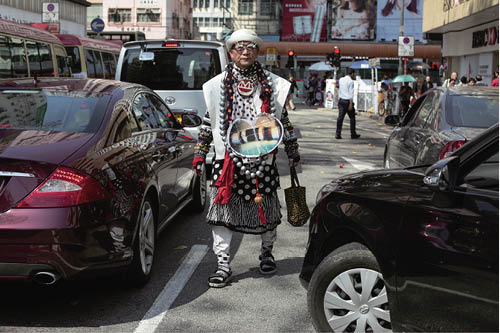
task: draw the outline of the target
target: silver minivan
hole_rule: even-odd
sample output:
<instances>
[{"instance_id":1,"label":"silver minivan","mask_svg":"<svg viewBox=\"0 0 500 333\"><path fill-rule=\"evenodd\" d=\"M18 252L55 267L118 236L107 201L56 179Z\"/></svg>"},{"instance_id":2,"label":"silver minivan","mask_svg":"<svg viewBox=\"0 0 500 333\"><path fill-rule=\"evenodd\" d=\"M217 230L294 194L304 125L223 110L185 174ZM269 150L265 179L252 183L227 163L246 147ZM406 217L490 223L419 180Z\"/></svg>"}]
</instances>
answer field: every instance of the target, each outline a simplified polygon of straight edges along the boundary
<instances>
[{"instance_id":1,"label":"silver minivan","mask_svg":"<svg viewBox=\"0 0 500 333\"><path fill-rule=\"evenodd\" d=\"M123 44L117 65L115 80L138 83L153 89L167 104L174 113L181 110L195 111L200 117L204 117L206 109L202 89L203 84L223 71L228 62L228 54L224 43L215 41L183 40L147 40L130 42ZM211 153L207 158L207 162L210 163Z\"/></svg>"}]
</instances>

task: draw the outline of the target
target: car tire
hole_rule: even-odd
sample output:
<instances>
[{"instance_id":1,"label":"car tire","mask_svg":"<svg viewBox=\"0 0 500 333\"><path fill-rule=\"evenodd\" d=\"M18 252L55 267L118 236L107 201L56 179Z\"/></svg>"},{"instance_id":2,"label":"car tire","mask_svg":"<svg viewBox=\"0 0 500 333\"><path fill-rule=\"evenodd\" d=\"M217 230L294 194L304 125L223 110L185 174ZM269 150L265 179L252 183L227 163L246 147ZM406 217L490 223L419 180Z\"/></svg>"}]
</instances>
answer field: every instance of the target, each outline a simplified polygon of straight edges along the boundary
<instances>
[{"instance_id":1,"label":"car tire","mask_svg":"<svg viewBox=\"0 0 500 333\"><path fill-rule=\"evenodd\" d=\"M203 164L200 177L195 175L193 180L194 184L192 188L192 201L190 205L190 209L197 213L203 212L205 208L207 200L207 177L206 166Z\"/></svg>"},{"instance_id":2,"label":"car tire","mask_svg":"<svg viewBox=\"0 0 500 333\"><path fill-rule=\"evenodd\" d=\"M140 210L136 235L133 250L133 259L125 278L130 285L137 286L141 286L147 283L151 277L155 256L156 234L156 221L153 203L147 198L145 198Z\"/></svg>"},{"instance_id":3,"label":"car tire","mask_svg":"<svg viewBox=\"0 0 500 333\"><path fill-rule=\"evenodd\" d=\"M315 329L319 332L364 331L370 327L373 332L391 331L389 305L385 286L379 266L375 257L366 247L359 243L351 243L340 247L324 258L314 272L308 287L308 307ZM363 286L369 292L363 293ZM329 299L325 302L325 296ZM358 324L363 326L357 328Z\"/></svg>"}]
</instances>

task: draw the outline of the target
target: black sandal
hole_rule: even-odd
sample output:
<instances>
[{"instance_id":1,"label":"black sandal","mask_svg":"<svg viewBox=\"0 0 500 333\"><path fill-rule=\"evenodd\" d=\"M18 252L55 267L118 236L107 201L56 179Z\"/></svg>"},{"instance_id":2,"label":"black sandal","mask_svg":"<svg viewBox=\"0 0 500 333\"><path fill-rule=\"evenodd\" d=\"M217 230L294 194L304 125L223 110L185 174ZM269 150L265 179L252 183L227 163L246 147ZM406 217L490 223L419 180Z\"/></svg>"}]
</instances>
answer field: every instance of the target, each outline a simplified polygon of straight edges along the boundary
<instances>
[{"instance_id":1,"label":"black sandal","mask_svg":"<svg viewBox=\"0 0 500 333\"><path fill-rule=\"evenodd\" d=\"M261 274L266 275L270 275L275 273L276 271L276 265L275 260L272 254L270 253L263 253L265 254L259 256L260 261L260 267L259 269Z\"/></svg>"},{"instance_id":2,"label":"black sandal","mask_svg":"<svg viewBox=\"0 0 500 333\"><path fill-rule=\"evenodd\" d=\"M231 269L222 267L218 267L216 271L212 274L209 276L208 283L209 287L217 288L221 288L225 287L230 280L232 275L232 273Z\"/></svg>"}]
</instances>

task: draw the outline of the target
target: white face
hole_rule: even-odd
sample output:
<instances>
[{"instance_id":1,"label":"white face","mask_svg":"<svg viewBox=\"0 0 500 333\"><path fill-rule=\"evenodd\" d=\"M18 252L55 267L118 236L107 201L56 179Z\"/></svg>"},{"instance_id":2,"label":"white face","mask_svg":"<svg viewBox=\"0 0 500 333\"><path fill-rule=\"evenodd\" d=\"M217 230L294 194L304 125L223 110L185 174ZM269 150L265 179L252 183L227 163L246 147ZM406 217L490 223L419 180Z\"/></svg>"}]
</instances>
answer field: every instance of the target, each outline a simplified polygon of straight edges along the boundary
<instances>
[{"instance_id":1,"label":"white face","mask_svg":"<svg viewBox=\"0 0 500 333\"><path fill-rule=\"evenodd\" d=\"M258 47L253 43L245 41L241 41L236 43L230 51L230 55L232 59L239 68L245 69L249 68L257 60L258 52Z\"/></svg>"}]
</instances>

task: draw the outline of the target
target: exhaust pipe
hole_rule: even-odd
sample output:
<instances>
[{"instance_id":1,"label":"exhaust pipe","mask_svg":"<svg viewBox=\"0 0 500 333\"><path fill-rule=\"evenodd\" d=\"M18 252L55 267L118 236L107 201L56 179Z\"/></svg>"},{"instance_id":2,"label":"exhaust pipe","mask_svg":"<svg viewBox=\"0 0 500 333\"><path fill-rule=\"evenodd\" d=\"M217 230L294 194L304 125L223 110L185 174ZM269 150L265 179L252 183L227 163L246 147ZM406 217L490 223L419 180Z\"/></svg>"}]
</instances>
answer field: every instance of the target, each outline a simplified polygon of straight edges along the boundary
<instances>
[{"instance_id":1,"label":"exhaust pipe","mask_svg":"<svg viewBox=\"0 0 500 333\"><path fill-rule=\"evenodd\" d=\"M32 280L38 284L47 286L49 285L53 285L60 277L60 275L56 273L44 271L40 271L42 272L38 272L33 275Z\"/></svg>"}]
</instances>

